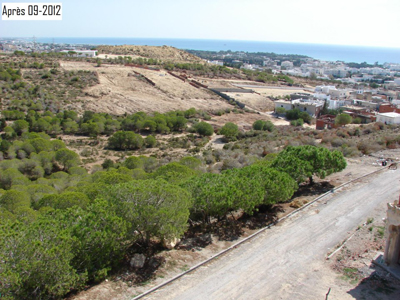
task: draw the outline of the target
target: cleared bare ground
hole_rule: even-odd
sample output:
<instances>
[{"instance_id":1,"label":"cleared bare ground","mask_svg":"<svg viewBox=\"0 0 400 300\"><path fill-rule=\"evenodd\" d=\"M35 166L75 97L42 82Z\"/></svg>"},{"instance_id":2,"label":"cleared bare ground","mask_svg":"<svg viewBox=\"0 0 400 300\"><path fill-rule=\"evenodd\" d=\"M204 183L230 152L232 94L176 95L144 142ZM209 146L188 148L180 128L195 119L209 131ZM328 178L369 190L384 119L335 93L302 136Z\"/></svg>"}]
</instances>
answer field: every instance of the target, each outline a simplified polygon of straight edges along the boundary
<instances>
[{"instance_id":1,"label":"cleared bare ground","mask_svg":"<svg viewBox=\"0 0 400 300\"><path fill-rule=\"evenodd\" d=\"M72 71L85 70L97 72L100 83L84 90L86 95L78 100L78 111L91 110L97 112L105 112L116 114L132 113L139 111L152 112L150 111L164 112L172 110L185 110L192 107L202 110L211 111L232 108L226 101L215 94L203 88L198 89L188 83L172 76L164 70L156 71L119 65L103 64L99 67L92 63L77 61L62 61L61 66L64 70ZM281 97L304 90L300 88L290 89L284 86L269 86L257 83L254 87L255 82L221 79L212 79L197 77L192 77L196 80L212 88L238 88L237 85L246 85L252 86L244 89L252 89L255 93L225 93L233 98L245 104L247 108L263 112L274 111L274 103L271 98ZM143 75L155 83L154 87L144 80L139 78L135 72ZM100 56L105 58L105 53Z\"/></svg>"},{"instance_id":2,"label":"cleared bare ground","mask_svg":"<svg viewBox=\"0 0 400 300\"><path fill-rule=\"evenodd\" d=\"M157 59L163 61L182 62L186 62L205 63L202 59L187 52L170 46L146 46L132 45L110 46L104 45L102 46L98 46L97 49L99 54L108 54L122 56L126 55L131 56L138 56L140 57Z\"/></svg>"},{"instance_id":3,"label":"cleared bare ground","mask_svg":"<svg viewBox=\"0 0 400 300\"><path fill-rule=\"evenodd\" d=\"M103 64L101 67L97 67L93 64L84 62L62 62L60 66L66 70L86 70L95 71L98 73L100 84L86 89L86 96L81 99L82 106L77 109L84 110L91 110L97 112L106 112L114 114L118 114L131 113L139 111L151 112L150 111L164 112L172 110L184 110L194 107L198 109L210 111L218 109L233 108L227 102L216 95L204 89L198 89L162 71L153 71L130 67ZM133 70L151 79L156 85L155 87L133 75Z\"/></svg>"}]
</instances>

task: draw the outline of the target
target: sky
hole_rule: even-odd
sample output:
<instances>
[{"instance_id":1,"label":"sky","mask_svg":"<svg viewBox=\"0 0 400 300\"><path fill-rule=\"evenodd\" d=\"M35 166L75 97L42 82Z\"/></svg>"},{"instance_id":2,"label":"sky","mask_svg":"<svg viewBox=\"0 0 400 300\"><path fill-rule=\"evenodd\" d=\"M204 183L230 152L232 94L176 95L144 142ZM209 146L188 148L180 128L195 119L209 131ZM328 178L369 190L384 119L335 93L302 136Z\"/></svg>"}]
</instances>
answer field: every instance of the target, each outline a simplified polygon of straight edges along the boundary
<instances>
[{"instance_id":1,"label":"sky","mask_svg":"<svg viewBox=\"0 0 400 300\"><path fill-rule=\"evenodd\" d=\"M149 0L59 0L63 5L62 21L0 21L0 37L115 37L150 38L175 38L267 41L366 46L400 48L400 40L398 36L400 29L400 0L337 0L331 1L313 0ZM1 2L16 3L56 3L57 1L8 0Z\"/></svg>"}]
</instances>

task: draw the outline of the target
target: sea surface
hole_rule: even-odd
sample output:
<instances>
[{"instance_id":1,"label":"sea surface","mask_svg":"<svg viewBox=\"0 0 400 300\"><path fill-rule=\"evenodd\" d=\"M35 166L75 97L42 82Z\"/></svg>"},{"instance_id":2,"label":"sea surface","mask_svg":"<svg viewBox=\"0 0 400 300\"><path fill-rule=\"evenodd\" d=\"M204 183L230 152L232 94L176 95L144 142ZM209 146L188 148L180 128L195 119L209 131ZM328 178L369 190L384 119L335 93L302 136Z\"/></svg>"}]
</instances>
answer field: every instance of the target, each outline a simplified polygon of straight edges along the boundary
<instances>
[{"instance_id":1,"label":"sea surface","mask_svg":"<svg viewBox=\"0 0 400 300\"><path fill-rule=\"evenodd\" d=\"M181 49L216 51L225 50L251 52L271 52L279 54L297 54L304 55L321 60L332 61L357 62L357 63L366 62L371 64L378 62L381 64L385 62L400 63L400 48L392 48L352 46L313 44L292 43L280 42L246 41L224 40L178 39L133 38L95 38L91 37L85 38L77 38L68 37L64 38L37 38L37 42L46 43L71 44L113 45L140 45L159 46L166 45L175 47Z\"/></svg>"}]
</instances>

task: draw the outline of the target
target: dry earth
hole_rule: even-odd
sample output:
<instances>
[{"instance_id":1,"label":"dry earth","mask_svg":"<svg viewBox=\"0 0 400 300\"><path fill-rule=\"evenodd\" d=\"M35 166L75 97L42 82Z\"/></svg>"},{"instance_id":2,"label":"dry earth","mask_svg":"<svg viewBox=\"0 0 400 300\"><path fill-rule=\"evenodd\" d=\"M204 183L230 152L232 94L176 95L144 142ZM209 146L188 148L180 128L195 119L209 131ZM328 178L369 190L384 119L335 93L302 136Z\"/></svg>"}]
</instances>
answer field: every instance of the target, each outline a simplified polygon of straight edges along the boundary
<instances>
[{"instance_id":1,"label":"dry earth","mask_svg":"<svg viewBox=\"0 0 400 300\"><path fill-rule=\"evenodd\" d=\"M226 101L215 94L203 88L197 89L188 83L174 77L163 70L157 71L127 66L109 64L103 63L99 68L96 64L80 61L63 61L60 66L67 71L85 70L97 72L100 84L84 89L86 95L77 100L76 109L80 112L91 110L97 112L107 112L113 114L133 113L139 111L151 112L152 111L163 112L180 109L185 110L192 107L203 110L210 111L232 108ZM202 83L212 88L237 88L242 85L244 89L252 89L256 93L226 93L231 97L245 104L247 108L262 112L271 111L275 108L271 97L283 97L295 92L305 91L301 88L289 88L285 86L269 86L248 81L221 79L210 79L198 77L192 77L197 81ZM154 82L155 86L138 77L137 72ZM170 55L183 55L182 60L186 57L181 53L172 51ZM105 58L105 53L100 55ZM175 73L180 75L180 71Z\"/></svg>"},{"instance_id":2,"label":"dry earth","mask_svg":"<svg viewBox=\"0 0 400 300\"><path fill-rule=\"evenodd\" d=\"M185 51L169 46L136 46L132 45L110 46L105 45L97 47L98 53L101 54L121 55L134 56L157 59L163 61L167 62L169 61L179 63L189 63L187 62L196 63L205 63L202 59Z\"/></svg>"},{"instance_id":3,"label":"dry earth","mask_svg":"<svg viewBox=\"0 0 400 300\"><path fill-rule=\"evenodd\" d=\"M311 278L320 278L324 281L319 282L310 280L310 277L304 278L304 286L299 285L302 280L302 276L291 285L281 286L274 299L323 299L330 286L332 290L329 299L398 299L400 291L399 283L383 272L372 267L370 260L381 247L383 240L378 241L374 240L379 229L383 224L381 220L385 215L385 203L381 203L367 216L374 219L373 223L369 224L358 231L356 226L341 237L341 242L357 231L354 237L346 243L345 254L338 253L328 261L317 257L308 268L313 269L316 275ZM197 246L190 250L175 250L160 252L159 257L165 258L165 263L154 273L151 281L147 281L140 285L132 285L129 280L135 277L128 269L125 273L110 277L109 280L76 295L70 298L75 300L92 299L129 299L139 294L185 270L199 262L206 259L256 231L255 229L244 228L244 233L239 237L230 240L219 238L217 234L212 235L212 244L204 247ZM395 159L400 158L400 150L387 150L373 155L377 157L367 156L348 160L348 166L344 171L330 176L327 180L331 185L336 186L370 172L380 168L379 157L391 157ZM337 194L348 191L361 185L368 185L378 174L360 180L348 186ZM319 213L320 204L314 204L304 213L297 215L295 219ZM316 191L300 195L295 199L303 203L310 201L320 192ZM344 272L344 268L357 268L357 276L354 280L349 274ZM280 217L295 209L288 204L280 206L286 211L278 213ZM165 293L157 293L150 295L151 299L167 298ZM336 247L332 247L324 252L325 257L334 251ZM245 249L252 247L250 243L246 243L238 247ZM342 256L342 266L338 267L338 254ZM320 297L311 296L306 298L305 294L316 295L315 291L320 292ZM384 281L375 275L386 276ZM197 275L188 275L195 281ZM302 257L302 253L297 253L298 260ZM365 217L360 224L368 222ZM374 226L373 231L369 230L369 226ZM364 235L366 229L370 235ZM276 254L277 258L281 256L280 252ZM262 236L269 235L266 231ZM254 299L258 298L250 297L248 299ZM349 260L353 264L348 264ZM267 297L263 299L272 299Z\"/></svg>"},{"instance_id":4,"label":"dry earth","mask_svg":"<svg viewBox=\"0 0 400 300\"><path fill-rule=\"evenodd\" d=\"M198 89L170 75L163 71L154 71L131 67L104 64L100 67L97 67L93 64L85 62L62 62L60 66L66 70L86 70L95 71L98 73L100 84L89 88L85 89L86 96L81 99L82 103L81 107L77 107L78 111L89 110L97 112L107 112L113 114L133 113L139 111L143 111L147 112L156 111L161 113L172 110L184 110L194 107L198 109L209 111L218 109L233 108L226 101L205 89ZM148 83L134 76L133 70L145 76L154 82L157 85L154 87Z\"/></svg>"}]
</instances>

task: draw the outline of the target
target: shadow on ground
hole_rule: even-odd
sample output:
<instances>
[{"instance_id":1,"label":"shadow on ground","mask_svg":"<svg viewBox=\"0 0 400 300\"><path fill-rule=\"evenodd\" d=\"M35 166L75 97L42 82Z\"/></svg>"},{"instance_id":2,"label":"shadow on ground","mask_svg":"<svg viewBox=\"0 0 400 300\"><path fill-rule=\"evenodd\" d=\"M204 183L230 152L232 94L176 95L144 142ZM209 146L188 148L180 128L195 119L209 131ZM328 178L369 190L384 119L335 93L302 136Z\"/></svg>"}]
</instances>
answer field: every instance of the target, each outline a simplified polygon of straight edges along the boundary
<instances>
[{"instance_id":1,"label":"shadow on ground","mask_svg":"<svg viewBox=\"0 0 400 300\"><path fill-rule=\"evenodd\" d=\"M380 272L375 271L367 277L361 280L357 286L347 292L349 294L355 299L360 300L379 299L383 300L387 300L400 299L400 282L396 279L389 275L389 276L386 275L387 273L380 274Z\"/></svg>"},{"instance_id":2,"label":"shadow on ground","mask_svg":"<svg viewBox=\"0 0 400 300\"><path fill-rule=\"evenodd\" d=\"M292 198L308 196L317 196L327 192L335 188L335 186L326 181L322 181L320 182L316 182L312 185L304 184L300 185L299 189L295 192Z\"/></svg>"}]
</instances>

